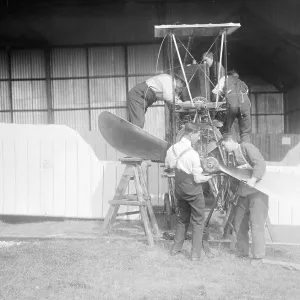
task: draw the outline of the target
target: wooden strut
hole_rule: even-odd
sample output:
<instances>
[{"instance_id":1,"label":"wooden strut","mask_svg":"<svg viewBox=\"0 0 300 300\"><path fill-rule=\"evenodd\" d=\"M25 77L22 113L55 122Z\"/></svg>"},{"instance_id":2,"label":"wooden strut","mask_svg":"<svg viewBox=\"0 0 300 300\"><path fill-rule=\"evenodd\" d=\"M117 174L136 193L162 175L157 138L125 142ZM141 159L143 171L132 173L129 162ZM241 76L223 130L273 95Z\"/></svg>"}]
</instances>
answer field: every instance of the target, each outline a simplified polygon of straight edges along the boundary
<instances>
[{"instance_id":1,"label":"wooden strut","mask_svg":"<svg viewBox=\"0 0 300 300\"><path fill-rule=\"evenodd\" d=\"M161 235L153 209L151 202L151 198L149 195L143 170L141 164L143 159L137 158L125 158L120 160L122 164L126 164L126 166L117 188L113 199L109 201L110 205L100 232L100 236L103 236L105 233L110 231L112 225L116 219L117 216L122 215L131 215L133 212L124 213L118 214L118 211L121 205L136 206L140 209L134 213L140 213L146 235L150 246L154 246L153 233L156 237ZM136 192L136 195L124 195L128 186L130 180L134 180ZM150 223L152 224L153 235L152 233ZM151 221L149 223L148 213Z\"/></svg>"}]
</instances>

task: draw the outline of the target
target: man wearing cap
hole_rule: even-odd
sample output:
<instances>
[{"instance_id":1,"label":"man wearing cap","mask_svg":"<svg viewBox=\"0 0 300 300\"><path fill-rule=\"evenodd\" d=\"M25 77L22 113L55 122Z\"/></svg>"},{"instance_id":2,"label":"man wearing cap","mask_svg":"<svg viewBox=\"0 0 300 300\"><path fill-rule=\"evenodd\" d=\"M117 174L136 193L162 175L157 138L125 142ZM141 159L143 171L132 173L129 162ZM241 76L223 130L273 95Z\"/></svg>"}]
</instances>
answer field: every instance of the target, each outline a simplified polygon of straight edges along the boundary
<instances>
[{"instance_id":1,"label":"man wearing cap","mask_svg":"<svg viewBox=\"0 0 300 300\"><path fill-rule=\"evenodd\" d=\"M145 114L148 108L155 102L159 100L166 101L173 104L173 90L172 77L167 74L160 74L134 86L127 94L127 105L129 117L128 121L137 126L143 129L145 121ZM178 104L180 101L179 96L183 88L183 81L179 78L174 78L175 100Z\"/></svg>"},{"instance_id":2,"label":"man wearing cap","mask_svg":"<svg viewBox=\"0 0 300 300\"><path fill-rule=\"evenodd\" d=\"M251 136L251 102L248 96L248 87L244 82L239 79L239 74L234 70L228 72L227 77L227 112L223 132L224 135L230 135L232 125L236 118L238 121L241 141L246 142L250 142ZM215 88L212 92L215 94L225 94L225 76L223 76Z\"/></svg>"},{"instance_id":3,"label":"man wearing cap","mask_svg":"<svg viewBox=\"0 0 300 300\"><path fill-rule=\"evenodd\" d=\"M175 195L179 212L174 240L170 252L171 255L175 255L181 252L187 231L190 223L192 228L192 239L191 260L195 261L200 260L201 256L202 242L205 218L205 202L201 183L207 182L212 177L204 175L201 166L199 155L192 147L199 139L200 129L200 125L193 123L187 123L184 128L184 135L180 141L172 146L168 149L165 161L166 167L175 168Z\"/></svg>"},{"instance_id":4,"label":"man wearing cap","mask_svg":"<svg viewBox=\"0 0 300 300\"><path fill-rule=\"evenodd\" d=\"M220 140L221 146L228 152L232 153L234 157L237 168L249 169L252 170L252 177L245 183L241 183L238 188L237 194L239 197L234 223L235 230L237 234L237 247L238 257L249 257L249 226L250 224L252 239L252 264L258 264L265 255L265 224L268 214L268 197L254 188L256 183L262 179L266 170L266 164L264 159L258 148L256 148L253 144L244 142L240 144L233 140L231 136L227 136Z\"/></svg>"}]
</instances>

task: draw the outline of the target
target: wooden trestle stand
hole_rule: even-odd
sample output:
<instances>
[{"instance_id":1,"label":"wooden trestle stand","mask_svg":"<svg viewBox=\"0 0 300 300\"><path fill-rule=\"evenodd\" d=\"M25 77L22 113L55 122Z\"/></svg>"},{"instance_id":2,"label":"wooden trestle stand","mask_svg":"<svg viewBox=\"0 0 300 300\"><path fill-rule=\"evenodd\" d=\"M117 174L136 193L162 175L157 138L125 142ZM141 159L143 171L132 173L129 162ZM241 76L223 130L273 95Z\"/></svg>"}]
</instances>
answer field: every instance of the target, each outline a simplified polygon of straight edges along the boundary
<instances>
[{"instance_id":1,"label":"wooden trestle stand","mask_svg":"<svg viewBox=\"0 0 300 300\"><path fill-rule=\"evenodd\" d=\"M150 246L154 246L153 234L156 236L161 236L160 232L151 202L151 198L149 195L143 170L141 164L143 159L137 158L122 158L120 160L122 164L126 164L126 166L117 188L113 199L109 201L110 205L100 232L100 236L102 236L108 231L110 231L112 225L118 215L129 215L137 213L140 213L146 235ZM118 214L118 212L120 205L133 206L139 206L139 211ZM131 194L125 195L126 190L130 181L134 179L136 194ZM153 235L152 233L150 224L152 225ZM149 223L148 212L150 219Z\"/></svg>"}]
</instances>

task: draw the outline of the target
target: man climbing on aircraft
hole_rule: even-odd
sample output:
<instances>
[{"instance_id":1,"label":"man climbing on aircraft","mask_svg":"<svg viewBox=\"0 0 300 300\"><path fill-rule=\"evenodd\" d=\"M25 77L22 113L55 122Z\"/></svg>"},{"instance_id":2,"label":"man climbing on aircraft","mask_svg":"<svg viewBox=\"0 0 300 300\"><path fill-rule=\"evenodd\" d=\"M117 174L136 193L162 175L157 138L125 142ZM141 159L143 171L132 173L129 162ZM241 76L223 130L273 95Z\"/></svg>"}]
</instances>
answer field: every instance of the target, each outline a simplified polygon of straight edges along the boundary
<instances>
[{"instance_id":1,"label":"man climbing on aircraft","mask_svg":"<svg viewBox=\"0 0 300 300\"><path fill-rule=\"evenodd\" d=\"M220 77L221 79L224 75L225 77L225 70L223 66L219 62L214 60L214 57L212 52L206 52L202 54L202 59L208 66L210 71L209 73L209 77L212 82L213 86L214 85L218 82L218 77L219 69L220 67Z\"/></svg>"},{"instance_id":2,"label":"man climbing on aircraft","mask_svg":"<svg viewBox=\"0 0 300 300\"><path fill-rule=\"evenodd\" d=\"M184 128L184 135L180 141L172 146L168 149L165 161L166 168L175 168L175 195L179 212L175 236L174 237L174 241L170 251L170 255L175 255L181 252L187 231L190 223L191 223L192 233L192 239L191 260L196 261L200 260L201 256L202 242L205 218L205 201L201 184L211 179L213 177L204 175L202 170L199 154L191 146L199 140L200 129L200 125L193 123L187 123Z\"/></svg>"},{"instance_id":3,"label":"man climbing on aircraft","mask_svg":"<svg viewBox=\"0 0 300 300\"><path fill-rule=\"evenodd\" d=\"M143 129L145 122L145 114L150 106L155 102L159 100L168 102L173 104L173 85L175 90L175 99L176 103L181 103L180 97L184 84L184 82L178 77L174 78L174 86L172 83L172 76L165 74L160 74L134 86L127 94L127 105L129 116L128 121L137 126Z\"/></svg>"},{"instance_id":4,"label":"man climbing on aircraft","mask_svg":"<svg viewBox=\"0 0 300 300\"><path fill-rule=\"evenodd\" d=\"M266 163L261 153L253 144L244 142L240 144L233 140L232 136L228 136L220 139L221 146L228 152L233 154L236 164L240 168L252 170L252 177L245 183L241 183L238 188L237 194L239 197L234 222L234 226L237 237L237 257L249 257L249 225L251 229L252 243L252 258L251 265L258 265L265 256L265 224L268 214L268 196L253 188L256 183L262 179L266 170Z\"/></svg>"},{"instance_id":5,"label":"man climbing on aircraft","mask_svg":"<svg viewBox=\"0 0 300 300\"><path fill-rule=\"evenodd\" d=\"M237 118L239 126L240 136L242 142L250 142L251 126L251 102L248 96L248 87L244 82L239 79L239 74L234 70L227 72L227 113L223 131L224 135L231 133L231 128L236 118ZM216 87L212 91L214 94L225 95L225 75L220 80Z\"/></svg>"}]
</instances>

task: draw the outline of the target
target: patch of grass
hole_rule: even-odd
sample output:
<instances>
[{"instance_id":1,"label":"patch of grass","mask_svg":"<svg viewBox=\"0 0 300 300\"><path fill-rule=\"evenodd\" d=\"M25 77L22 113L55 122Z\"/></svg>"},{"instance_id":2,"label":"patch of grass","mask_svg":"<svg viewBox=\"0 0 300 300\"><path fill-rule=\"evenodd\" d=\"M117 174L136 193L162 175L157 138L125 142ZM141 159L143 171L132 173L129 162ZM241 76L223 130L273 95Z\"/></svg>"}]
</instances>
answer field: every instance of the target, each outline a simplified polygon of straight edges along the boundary
<instances>
[{"instance_id":1,"label":"patch of grass","mask_svg":"<svg viewBox=\"0 0 300 300\"><path fill-rule=\"evenodd\" d=\"M215 258L211 259L204 257L203 261L199 263L192 262L183 254L173 257L169 256L168 251L171 241L159 241L151 250L146 243L131 240L104 238L91 241L51 241L24 243L6 248L0 248L1 271L0 276L0 299L11 300L40 299L99 299L103 300L126 299L150 300L154 299L187 300L206 300L210 299L231 300L269 299L276 300L282 299L289 300L299 299L300 291L300 277L299 272L287 270L281 267L264 265L259 267L250 266L249 261L232 257L225 248L221 248ZM282 257L286 255L288 248L282 248L278 247L273 251ZM187 252L190 248L190 244L187 240L184 247ZM300 254L300 247L295 247L294 251Z\"/></svg>"}]
</instances>

